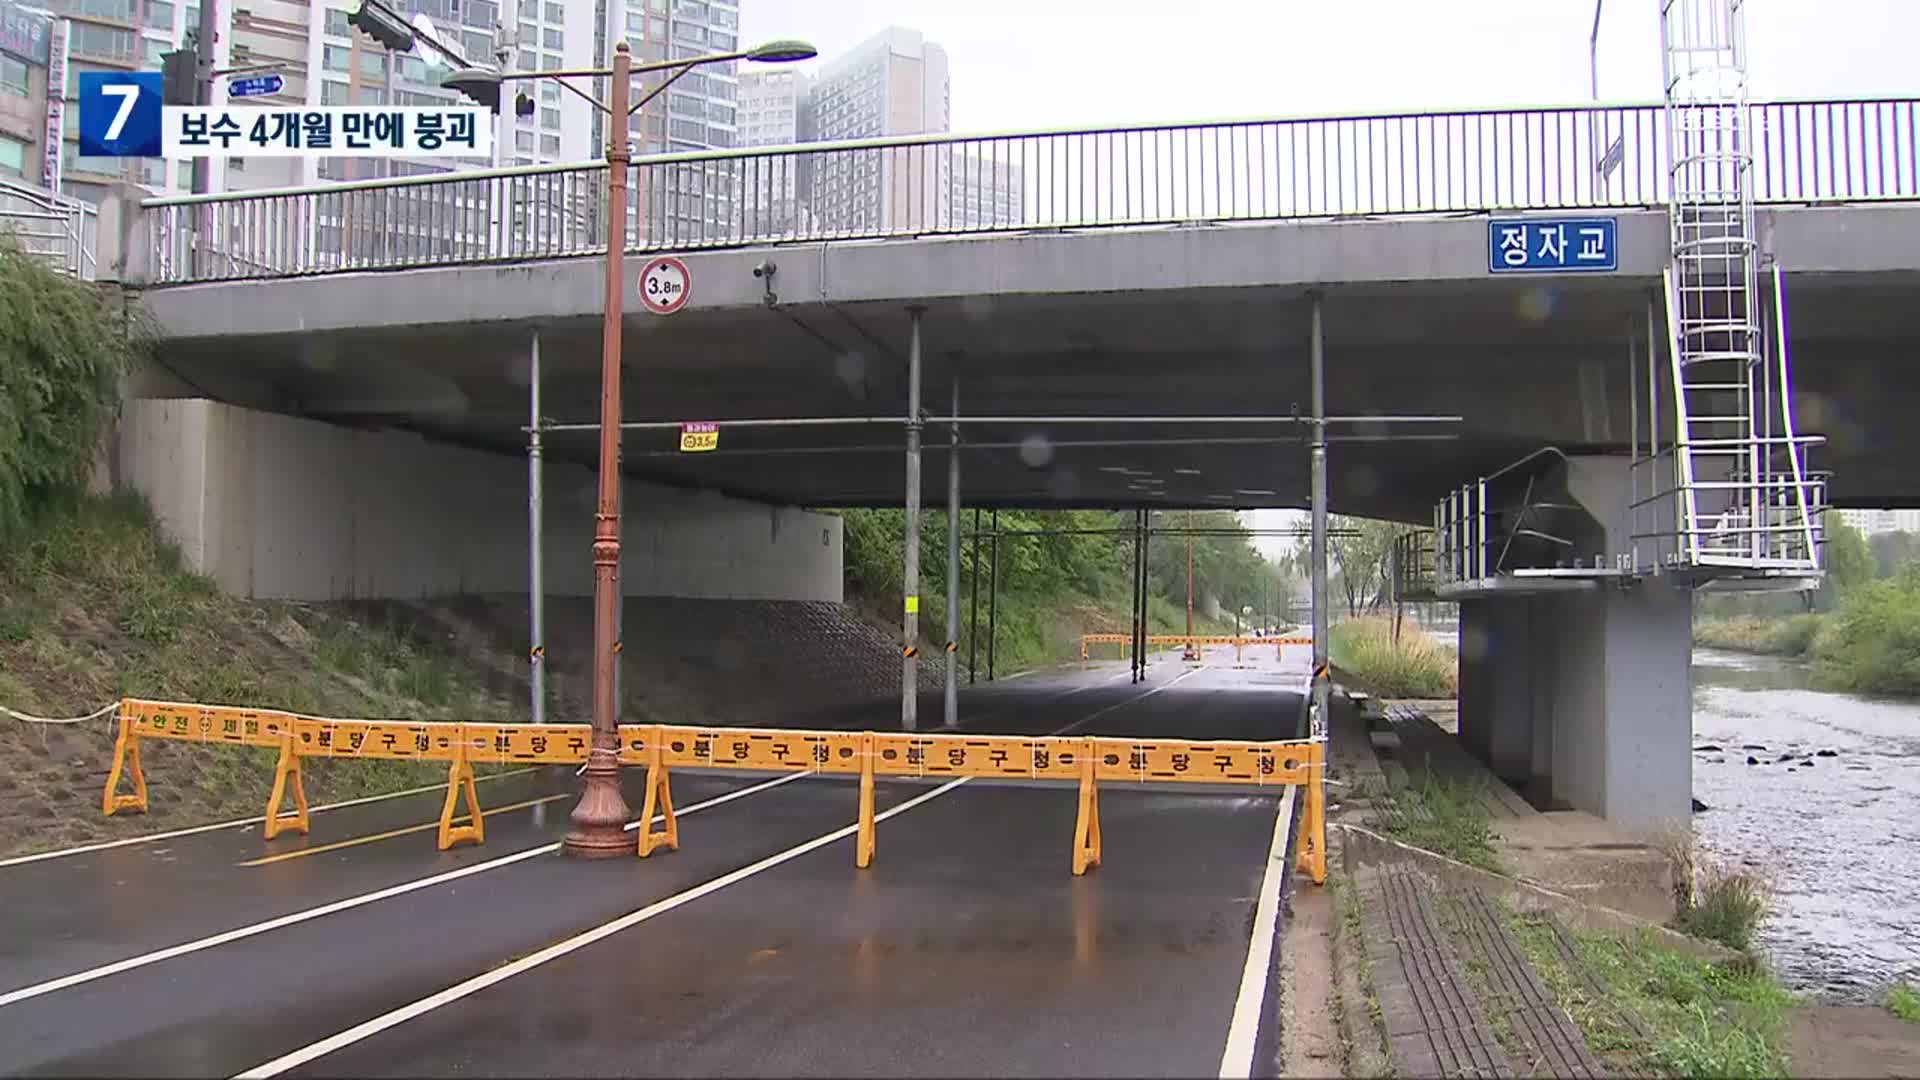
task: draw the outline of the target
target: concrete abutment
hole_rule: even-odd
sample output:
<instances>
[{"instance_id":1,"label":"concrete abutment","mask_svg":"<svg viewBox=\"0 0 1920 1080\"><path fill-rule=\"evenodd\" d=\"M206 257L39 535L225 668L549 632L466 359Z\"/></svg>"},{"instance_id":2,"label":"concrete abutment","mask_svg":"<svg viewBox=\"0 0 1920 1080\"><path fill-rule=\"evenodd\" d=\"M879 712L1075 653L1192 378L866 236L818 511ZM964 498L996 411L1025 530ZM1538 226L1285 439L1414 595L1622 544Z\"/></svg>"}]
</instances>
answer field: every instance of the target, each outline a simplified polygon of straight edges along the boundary
<instances>
[{"instance_id":1,"label":"concrete abutment","mask_svg":"<svg viewBox=\"0 0 1920 1080\"><path fill-rule=\"evenodd\" d=\"M1691 811L1691 588L1659 574L1637 579L1600 577L1562 591L1494 592L1460 600L1460 742L1495 773L1539 806L1582 810L1632 828L1687 820ZM1603 526L1606 536L1605 566L1630 545L1626 458L1588 456L1566 462L1566 488Z\"/></svg>"},{"instance_id":2,"label":"concrete abutment","mask_svg":"<svg viewBox=\"0 0 1920 1080\"><path fill-rule=\"evenodd\" d=\"M280 600L405 599L485 593L524 593L529 586L526 459L451 446L405 432L351 428L192 398L124 401L114 450L117 485L145 496L166 534L180 547L184 563L238 596ZM624 497L623 591L627 596L843 602L842 523L837 516L628 480ZM594 477L591 468L548 461L545 467L545 591L552 596L590 596Z\"/></svg>"}]
</instances>

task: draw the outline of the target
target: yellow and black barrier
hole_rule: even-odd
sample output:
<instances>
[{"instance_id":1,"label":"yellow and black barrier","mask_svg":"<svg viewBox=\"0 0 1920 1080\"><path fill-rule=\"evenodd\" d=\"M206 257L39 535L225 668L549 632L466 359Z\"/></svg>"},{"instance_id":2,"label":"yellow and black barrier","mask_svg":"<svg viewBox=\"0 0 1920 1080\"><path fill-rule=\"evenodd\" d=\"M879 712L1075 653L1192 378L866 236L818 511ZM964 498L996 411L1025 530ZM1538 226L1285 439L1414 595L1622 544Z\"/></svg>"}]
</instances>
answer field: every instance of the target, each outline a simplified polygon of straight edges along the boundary
<instances>
[{"instance_id":1,"label":"yellow and black barrier","mask_svg":"<svg viewBox=\"0 0 1920 1080\"><path fill-rule=\"evenodd\" d=\"M1281 649L1289 645L1312 645L1312 639L1308 636L1253 637L1222 635L1147 635L1147 645L1234 645L1236 650L1246 647L1274 647L1277 657ZM1090 646L1098 644L1132 645L1133 637L1127 634L1105 633L1082 634L1080 656L1081 661L1090 660Z\"/></svg>"},{"instance_id":2,"label":"yellow and black barrier","mask_svg":"<svg viewBox=\"0 0 1920 1080\"><path fill-rule=\"evenodd\" d=\"M875 850L873 798L876 776L1070 781L1080 788L1072 871L1079 875L1101 859L1097 783L1110 782L1299 786L1305 799L1298 867L1325 881L1323 741L1247 741L840 731L628 724L619 726L621 764L648 769L637 853L644 857L659 847L679 848L669 780L673 768L833 773L859 776L858 866L868 866ZM277 748L276 779L266 815L266 836L308 829L299 760L307 757L449 761L449 784L437 839L442 850L462 841L485 842L472 769L475 763L581 764L590 752L591 728L583 724L417 723L408 721L325 719L271 710L125 699L121 704L114 759L103 800L104 813L147 809L145 778L140 768L139 743L148 737ZM456 826L455 809L463 797L470 824ZM297 812L283 817L279 808L290 791ZM117 795L123 774L132 777L133 795ZM664 817L664 832L653 831L655 814Z\"/></svg>"}]
</instances>

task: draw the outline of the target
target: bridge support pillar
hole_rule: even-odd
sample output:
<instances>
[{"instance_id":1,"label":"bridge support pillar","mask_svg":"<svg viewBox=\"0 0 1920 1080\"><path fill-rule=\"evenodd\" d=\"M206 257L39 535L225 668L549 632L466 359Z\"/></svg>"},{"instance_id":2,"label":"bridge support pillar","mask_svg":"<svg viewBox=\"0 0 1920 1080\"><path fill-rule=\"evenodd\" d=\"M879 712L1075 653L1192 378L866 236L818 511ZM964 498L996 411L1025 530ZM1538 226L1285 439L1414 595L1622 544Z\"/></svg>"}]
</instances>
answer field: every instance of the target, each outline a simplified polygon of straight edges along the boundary
<instances>
[{"instance_id":1,"label":"bridge support pillar","mask_svg":"<svg viewBox=\"0 0 1920 1080\"><path fill-rule=\"evenodd\" d=\"M1465 598L1460 605L1460 743L1499 777L1524 792L1537 807L1572 807L1627 826L1651 826L1688 818L1691 811L1691 590L1662 575L1625 582L1607 578L1580 590ZM1626 524L1626 461L1620 458L1580 458L1569 462L1569 490L1606 528L1608 561L1630 541Z\"/></svg>"}]
</instances>

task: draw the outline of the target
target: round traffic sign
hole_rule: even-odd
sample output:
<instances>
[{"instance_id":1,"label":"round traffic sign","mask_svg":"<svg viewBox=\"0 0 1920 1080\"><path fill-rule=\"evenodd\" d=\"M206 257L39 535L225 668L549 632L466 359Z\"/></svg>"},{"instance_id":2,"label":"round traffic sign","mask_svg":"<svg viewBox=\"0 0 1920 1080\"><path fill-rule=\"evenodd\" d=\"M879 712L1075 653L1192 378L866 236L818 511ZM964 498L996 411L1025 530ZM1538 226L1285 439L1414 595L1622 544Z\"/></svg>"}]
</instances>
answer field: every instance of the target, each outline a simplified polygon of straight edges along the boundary
<instances>
[{"instance_id":1,"label":"round traffic sign","mask_svg":"<svg viewBox=\"0 0 1920 1080\"><path fill-rule=\"evenodd\" d=\"M673 314L684 306L691 292L691 277L687 267L681 260L673 257L660 257L649 261L641 270L638 281L641 302L649 310L657 314Z\"/></svg>"}]
</instances>

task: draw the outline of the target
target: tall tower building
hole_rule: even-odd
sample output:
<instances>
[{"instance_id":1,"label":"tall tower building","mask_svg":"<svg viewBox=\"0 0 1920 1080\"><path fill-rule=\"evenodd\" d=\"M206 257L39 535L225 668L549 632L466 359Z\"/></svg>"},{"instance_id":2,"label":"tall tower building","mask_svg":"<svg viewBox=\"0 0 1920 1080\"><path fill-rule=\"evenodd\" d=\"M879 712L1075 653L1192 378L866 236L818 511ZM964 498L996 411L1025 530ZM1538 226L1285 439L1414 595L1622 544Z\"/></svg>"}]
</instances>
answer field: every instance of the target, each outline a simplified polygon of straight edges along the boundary
<instances>
[{"instance_id":1,"label":"tall tower building","mask_svg":"<svg viewBox=\"0 0 1920 1080\"><path fill-rule=\"evenodd\" d=\"M423 44L407 55L392 55L346 23L359 0L218 0L215 57L217 68L260 68L283 76L281 93L248 101L265 105L455 105L467 100L438 85L449 66ZM595 63L594 0L385 0L405 16L427 15L440 39L476 63L495 64L498 36L504 29L516 42L508 66L517 71L589 67ZM69 28L68 97L76 96L79 72L93 70L158 70L162 53L180 46L199 21L199 5L171 0L41 0L37 5L65 18ZM501 164L580 161L590 156L592 107L554 84L528 84L505 92L508 114L515 89L524 88L536 101L535 115L495 125ZM213 170L213 190L248 190L318 182L456 171L492 165L491 159L374 160L241 158ZM70 194L97 201L110 181L131 181L165 195L190 191L191 163L77 157L77 109L66 110L62 187ZM216 101L225 97L225 79L215 81Z\"/></svg>"},{"instance_id":2,"label":"tall tower building","mask_svg":"<svg viewBox=\"0 0 1920 1080\"><path fill-rule=\"evenodd\" d=\"M815 139L829 141L948 131L951 105L946 51L914 30L892 26L824 66L813 87L812 106ZM951 220L950 178L954 160L952 154L931 148L870 155L821 155L814 164L813 203L824 227L863 230L943 225Z\"/></svg>"},{"instance_id":3,"label":"tall tower building","mask_svg":"<svg viewBox=\"0 0 1920 1080\"><path fill-rule=\"evenodd\" d=\"M742 146L786 146L813 139L811 107L811 80L805 73L789 69L743 70L740 79L739 130ZM741 178L745 188L742 195L748 233L758 236L775 236L812 225L811 208L813 154L797 154L755 161Z\"/></svg>"},{"instance_id":4,"label":"tall tower building","mask_svg":"<svg viewBox=\"0 0 1920 1080\"><path fill-rule=\"evenodd\" d=\"M736 226L740 185L737 169L721 165L684 163L639 169L629 193L629 212L636 234L669 245L692 244L725 235ZM700 66L679 77L647 108L629 119L629 134L635 156L739 146L738 115L741 70L738 61ZM596 0L602 5L601 62L610 63L615 43L628 41L636 64L738 49L739 6L737 0ZM592 156L603 155L602 130L598 121L593 125ZM642 84L650 91L663 80L656 76Z\"/></svg>"},{"instance_id":5,"label":"tall tower building","mask_svg":"<svg viewBox=\"0 0 1920 1080\"><path fill-rule=\"evenodd\" d=\"M1024 172L1018 161L1002 160L955 145L952 149L953 224L958 229L973 229L1007 227L1021 224L1024 214Z\"/></svg>"}]
</instances>

